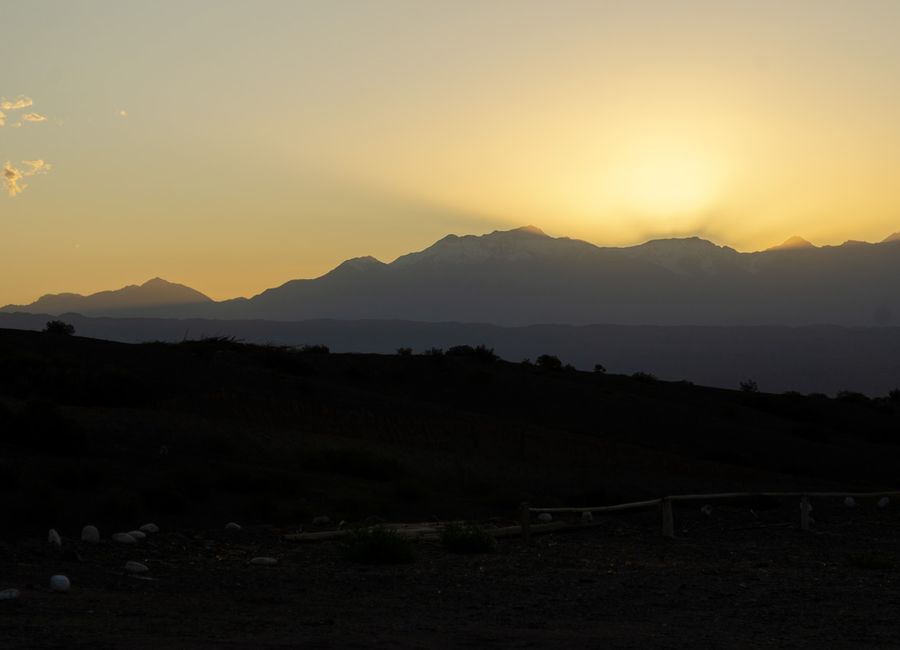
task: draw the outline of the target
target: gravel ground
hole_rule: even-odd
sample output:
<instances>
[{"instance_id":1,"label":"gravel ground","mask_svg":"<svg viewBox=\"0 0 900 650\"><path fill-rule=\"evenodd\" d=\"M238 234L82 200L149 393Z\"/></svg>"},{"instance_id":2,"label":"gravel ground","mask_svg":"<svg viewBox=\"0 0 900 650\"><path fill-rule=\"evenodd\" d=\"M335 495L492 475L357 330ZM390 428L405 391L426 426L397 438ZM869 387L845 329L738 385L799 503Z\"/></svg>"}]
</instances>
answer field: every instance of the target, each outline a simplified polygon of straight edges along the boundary
<instances>
[{"instance_id":1,"label":"gravel ground","mask_svg":"<svg viewBox=\"0 0 900 650\"><path fill-rule=\"evenodd\" d=\"M82 544L64 536L64 549L76 548L81 560L48 554L44 539L0 543L0 589L15 587L22 591L20 599L0 602L0 648L277 648L298 647L469 648L612 647L633 648L900 647L900 509L879 510L869 503L850 510L837 504L816 505L816 530L805 534L796 528L796 504L780 508L755 513L746 508L718 508L708 518L693 510L676 512L677 539L661 538L655 513L608 517L589 530L536 536L528 546L518 539L501 540L499 552L491 555L450 555L435 542L416 542L416 562L398 566L363 566L345 561L336 542L301 544L282 540L282 534L293 530L260 527L238 531L164 531L135 546ZM46 586L52 574L63 573L73 581L70 593L52 594ZM125 561L135 559L151 567L146 580L124 575ZM249 565L249 559L262 554L279 558L275 567Z\"/></svg>"}]
</instances>

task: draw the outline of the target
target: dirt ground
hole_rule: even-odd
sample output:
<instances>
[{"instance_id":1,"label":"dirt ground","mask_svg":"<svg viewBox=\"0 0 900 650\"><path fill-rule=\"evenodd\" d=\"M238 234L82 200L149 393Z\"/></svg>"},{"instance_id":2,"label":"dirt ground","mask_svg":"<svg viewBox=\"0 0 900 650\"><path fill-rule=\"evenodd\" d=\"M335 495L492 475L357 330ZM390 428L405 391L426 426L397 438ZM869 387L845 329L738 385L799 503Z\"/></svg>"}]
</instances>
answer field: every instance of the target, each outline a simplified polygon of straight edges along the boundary
<instances>
[{"instance_id":1,"label":"dirt ground","mask_svg":"<svg viewBox=\"0 0 900 650\"><path fill-rule=\"evenodd\" d=\"M838 503L815 507L815 531L798 531L796 503L761 512L735 507L717 508L708 518L695 510L676 510L676 540L660 538L655 512L605 518L591 530L535 536L528 546L519 539L502 539L498 553L490 555L450 555L436 542L416 542L416 562L398 566L363 566L344 560L336 543L299 544L281 539L290 530L261 527L237 531L164 531L135 546L82 544L64 536L64 548L77 547L81 561L49 556L43 538L0 545L0 589L15 587L23 592L18 600L0 601L0 648L326 648L531 648L554 647L778 648L900 647L900 507L879 510L871 503L848 509ZM69 575L73 586L67 594L51 593L46 584L54 573ZM128 559L149 565L148 580L126 576L122 568ZM250 565L247 560L262 554L279 558L277 567Z\"/></svg>"}]
</instances>

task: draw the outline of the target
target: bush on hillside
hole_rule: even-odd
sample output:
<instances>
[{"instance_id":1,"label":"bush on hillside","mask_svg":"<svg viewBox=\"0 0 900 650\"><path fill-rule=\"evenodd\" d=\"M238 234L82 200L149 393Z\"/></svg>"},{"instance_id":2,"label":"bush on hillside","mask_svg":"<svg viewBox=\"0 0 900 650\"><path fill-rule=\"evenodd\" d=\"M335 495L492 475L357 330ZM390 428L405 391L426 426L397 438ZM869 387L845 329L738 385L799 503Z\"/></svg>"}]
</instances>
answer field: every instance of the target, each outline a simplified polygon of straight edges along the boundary
<instances>
[{"instance_id":1,"label":"bush on hillside","mask_svg":"<svg viewBox=\"0 0 900 650\"><path fill-rule=\"evenodd\" d=\"M547 370L558 370L562 369L562 363L558 357L551 355L545 354L539 356L536 361L536 365L541 368Z\"/></svg>"},{"instance_id":2,"label":"bush on hillside","mask_svg":"<svg viewBox=\"0 0 900 650\"><path fill-rule=\"evenodd\" d=\"M43 331L45 333L56 335L72 336L75 332L75 326L60 320L52 320L47 322Z\"/></svg>"}]
</instances>

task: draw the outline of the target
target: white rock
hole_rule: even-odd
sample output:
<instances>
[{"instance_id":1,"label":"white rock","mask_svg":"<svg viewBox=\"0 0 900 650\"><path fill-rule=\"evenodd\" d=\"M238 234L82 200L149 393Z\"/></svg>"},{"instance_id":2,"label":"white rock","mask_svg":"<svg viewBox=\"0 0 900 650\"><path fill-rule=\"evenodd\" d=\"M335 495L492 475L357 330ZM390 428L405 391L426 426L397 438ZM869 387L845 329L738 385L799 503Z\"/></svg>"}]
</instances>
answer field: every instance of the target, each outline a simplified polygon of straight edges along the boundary
<instances>
[{"instance_id":1,"label":"white rock","mask_svg":"<svg viewBox=\"0 0 900 650\"><path fill-rule=\"evenodd\" d=\"M148 536L143 531L137 530L133 530L126 533L128 534L138 541L144 540Z\"/></svg>"},{"instance_id":2,"label":"white rock","mask_svg":"<svg viewBox=\"0 0 900 650\"><path fill-rule=\"evenodd\" d=\"M275 558L269 557L255 557L250 560L251 564L255 565L268 566L272 566L276 565L279 561Z\"/></svg>"},{"instance_id":3,"label":"white rock","mask_svg":"<svg viewBox=\"0 0 900 650\"><path fill-rule=\"evenodd\" d=\"M585 511L581 513L581 519L582 523L590 523L594 521L593 513L588 511Z\"/></svg>"},{"instance_id":4,"label":"white rock","mask_svg":"<svg viewBox=\"0 0 900 650\"><path fill-rule=\"evenodd\" d=\"M139 562L133 561L127 561L125 564L125 571L129 573L140 574L148 572L149 568L145 565Z\"/></svg>"},{"instance_id":5,"label":"white rock","mask_svg":"<svg viewBox=\"0 0 900 650\"><path fill-rule=\"evenodd\" d=\"M100 536L98 528L92 525L87 525L83 527L81 535L81 540L85 542L92 543L98 543L100 540Z\"/></svg>"},{"instance_id":6,"label":"white rock","mask_svg":"<svg viewBox=\"0 0 900 650\"><path fill-rule=\"evenodd\" d=\"M63 593L69 591L71 585L69 579L63 575L55 575L50 578L49 586L51 591Z\"/></svg>"},{"instance_id":7,"label":"white rock","mask_svg":"<svg viewBox=\"0 0 900 650\"><path fill-rule=\"evenodd\" d=\"M552 522L553 518L552 514L548 513L544 512L546 513L540 513L537 518L539 522L543 523L547 523Z\"/></svg>"},{"instance_id":8,"label":"white rock","mask_svg":"<svg viewBox=\"0 0 900 650\"><path fill-rule=\"evenodd\" d=\"M0 590L0 600L9 600L18 599L21 595L19 590L14 588Z\"/></svg>"},{"instance_id":9,"label":"white rock","mask_svg":"<svg viewBox=\"0 0 900 650\"><path fill-rule=\"evenodd\" d=\"M883 497L879 499L877 503L878 507L882 509L886 508L890 505L891 501L889 497Z\"/></svg>"},{"instance_id":10,"label":"white rock","mask_svg":"<svg viewBox=\"0 0 900 650\"><path fill-rule=\"evenodd\" d=\"M856 506L856 502L854 498L849 496L845 498L843 502L845 506L849 508L853 508Z\"/></svg>"},{"instance_id":11,"label":"white rock","mask_svg":"<svg viewBox=\"0 0 900 650\"><path fill-rule=\"evenodd\" d=\"M145 533L150 534L155 534L159 532L159 527L154 523L148 523L139 527L139 530Z\"/></svg>"},{"instance_id":12,"label":"white rock","mask_svg":"<svg viewBox=\"0 0 900 650\"><path fill-rule=\"evenodd\" d=\"M50 529L48 533L48 543L52 546L58 549L61 548L62 542L61 537L55 529Z\"/></svg>"},{"instance_id":13,"label":"white rock","mask_svg":"<svg viewBox=\"0 0 900 650\"><path fill-rule=\"evenodd\" d=\"M225 526L225 530L232 530L237 531L242 529L241 525L238 524L234 522L228 522Z\"/></svg>"},{"instance_id":14,"label":"white rock","mask_svg":"<svg viewBox=\"0 0 900 650\"><path fill-rule=\"evenodd\" d=\"M700 509L701 513L706 516L711 516L711 515L713 511L712 506L708 504L704 504Z\"/></svg>"},{"instance_id":15,"label":"white rock","mask_svg":"<svg viewBox=\"0 0 900 650\"><path fill-rule=\"evenodd\" d=\"M128 544L133 544L137 541L135 537L128 533L119 532L112 535L112 541L119 543Z\"/></svg>"},{"instance_id":16,"label":"white rock","mask_svg":"<svg viewBox=\"0 0 900 650\"><path fill-rule=\"evenodd\" d=\"M330 517L326 516L318 516L312 519L312 525L317 526L322 526L329 525L331 522Z\"/></svg>"}]
</instances>

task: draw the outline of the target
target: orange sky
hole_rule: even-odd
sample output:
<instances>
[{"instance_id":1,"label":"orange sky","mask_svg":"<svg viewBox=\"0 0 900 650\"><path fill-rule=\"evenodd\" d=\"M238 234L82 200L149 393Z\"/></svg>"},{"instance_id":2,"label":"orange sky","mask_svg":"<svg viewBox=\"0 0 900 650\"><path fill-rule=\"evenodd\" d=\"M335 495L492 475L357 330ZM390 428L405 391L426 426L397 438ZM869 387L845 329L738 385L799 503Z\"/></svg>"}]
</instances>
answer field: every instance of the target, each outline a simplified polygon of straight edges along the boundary
<instances>
[{"instance_id":1,"label":"orange sky","mask_svg":"<svg viewBox=\"0 0 900 650\"><path fill-rule=\"evenodd\" d=\"M660 236L700 235L742 250L762 249L798 233L821 245L852 239L879 240L900 228L900 38L900 2L838 0L738 3L716 1L423 3L414 1L336 2L188 3L55 2L5 7L0 33L8 58L0 83L0 154L6 191L0 197L0 303L27 302L46 292L102 290L161 276L190 285L216 298L250 295L293 278L317 276L348 257L371 254L386 261L451 233L476 233L534 223L549 233L620 246Z\"/></svg>"}]
</instances>

